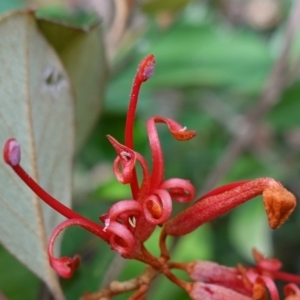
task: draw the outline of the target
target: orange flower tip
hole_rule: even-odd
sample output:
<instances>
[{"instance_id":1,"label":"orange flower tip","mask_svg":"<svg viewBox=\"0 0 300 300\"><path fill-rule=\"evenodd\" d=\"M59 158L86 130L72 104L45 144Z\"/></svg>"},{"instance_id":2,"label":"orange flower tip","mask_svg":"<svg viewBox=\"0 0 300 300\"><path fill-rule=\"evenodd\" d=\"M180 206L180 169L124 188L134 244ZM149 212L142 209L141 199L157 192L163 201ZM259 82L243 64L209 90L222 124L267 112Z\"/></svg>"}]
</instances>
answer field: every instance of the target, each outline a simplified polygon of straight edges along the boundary
<instances>
[{"instance_id":1,"label":"orange flower tip","mask_svg":"<svg viewBox=\"0 0 300 300\"><path fill-rule=\"evenodd\" d=\"M79 255L75 255L73 258L65 257L58 258L50 257L50 264L52 267L59 275L60 276L67 279L71 277L74 273L75 271L78 267L80 263L80 259Z\"/></svg>"},{"instance_id":2,"label":"orange flower tip","mask_svg":"<svg viewBox=\"0 0 300 300\"><path fill-rule=\"evenodd\" d=\"M8 140L7 140L4 147L3 152L3 157L6 163L13 167L19 165L21 158L21 151L19 142L16 139L12 138Z\"/></svg>"},{"instance_id":3,"label":"orange flower tip","mask_svg":"<svg viewBox=\"0 0 300 300\"><path fill-rule=\"evenodd\" d=\"M155 62L155 58L153 54L151 54L149 55L143 59L139 66L138 73L139 79L141 82L145 82L146 81L152 76L154 72Z\"/></svg>"},{"instance_id":4,"label":"orange flower tip","mask_svg":"<svg viewBox=\"0 0 300 300\"><path fill-rule=\"evenodd\" d=\"M171 131L172 134L176 140L182 141L186 141L191 139L195 137L196 135L196 131L191 130L187 130L186 126L185 128L184 126L181 130L177 131Z\"/></svg>"},{"instance_id":5,"label":"orange flower tip","mask_svg":"<svg viewBox=\"0 0 300 300\"><path fill-rule=\"evenodd\" d=\"M274 185L265 189L263 193L263 199L265 208L268 218L269 226L273 229L280 227L289 217L295 208L296 206L296 200L295 196L283 187L278 185Z\"/></svg>"},{"instance_id":6,"label":"orange flower tip","mask_svg":"<svg viewBox=\"0 0 300 300\"><path fill-rule=\"evenodd\" d=\"M267 299L267 292L266 290L264 281L259 277L258 277L253 286L253 288L252 293L253 291L252 299L255 300L263 300Z\"/></svg>"}]
</instances>

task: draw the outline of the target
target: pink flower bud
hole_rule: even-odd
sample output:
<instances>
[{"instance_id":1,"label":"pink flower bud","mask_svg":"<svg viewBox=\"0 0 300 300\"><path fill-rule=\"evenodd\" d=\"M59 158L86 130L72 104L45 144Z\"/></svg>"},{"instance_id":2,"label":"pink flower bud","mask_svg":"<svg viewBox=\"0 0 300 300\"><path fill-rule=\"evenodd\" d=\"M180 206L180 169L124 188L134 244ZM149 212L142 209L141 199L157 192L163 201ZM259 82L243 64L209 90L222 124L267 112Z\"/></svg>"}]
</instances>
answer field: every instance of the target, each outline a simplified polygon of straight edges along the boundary
<instances>
[{"instance_id":1,"label":"pink flower bud","mask_svg":"<svg viewBox=\"0 0 300 300\"><path fill-rule=\"evenodd\" d=\"M250 287L245 284L243 276L241 276L240 272L235 268L228 267L220 265L216 263L208 261L194 261L196 262L189 263L187 268L187 272L191 278L195 281L199 281L207 283L210 283L222 286L242 294L248 296L252 296L252 291Z\"/></svg>"},{"instance_id":2,"label":"pink flower bud","mask_svg":"<svg viewBox=\"0 0 300 300\"><path fill-rule=\"evenodd\" d=\"M189 296L194 300L252 300L252 297L246 296L232 290L225 287L220 286L212 284L200 282L196 282L192 284L192 288L189 292Z\"/></svg>"},{"instance_id":3,"label":"pink flower bud","mask_svg":"<svg viewBox=\"0 0 300 300\"><path fill-rule=\"evenodd\" d=\"M138 72L137 75L139 79L141 82L145 82L147 80L152 76L154 72L155 62L155 58L153 54L150 54L142 60L138 68Z\"/></svg>"},{"instance_id":4,"label":"pink flower bud","mask_svg":"<svg viewBox=\"0 0 300 300\"><path fill-rule=\"evenodd\" d=\"M3 152L3 156L6 163L13 167L19 165L21 158L21 152L20 145L17 140L16 140L12 138L6 141Z\"/></svg>"}]
</instances>

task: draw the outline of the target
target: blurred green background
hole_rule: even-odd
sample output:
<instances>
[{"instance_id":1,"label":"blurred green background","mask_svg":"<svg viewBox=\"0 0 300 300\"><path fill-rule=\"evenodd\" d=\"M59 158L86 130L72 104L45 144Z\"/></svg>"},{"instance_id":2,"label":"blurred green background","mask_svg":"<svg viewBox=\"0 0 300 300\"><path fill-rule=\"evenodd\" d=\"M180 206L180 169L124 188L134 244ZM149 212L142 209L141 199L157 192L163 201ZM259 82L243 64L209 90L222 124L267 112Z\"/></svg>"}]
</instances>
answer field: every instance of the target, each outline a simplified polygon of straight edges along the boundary
<instances>
[{"instance_id":1,"label":"blurred green background","mask_svg":"<svg viewBox=\"0 0 300 300\"><path fill-rule=\"evenodd\" d=\"M165 178L176 177L189 179L195 185L198 196L215 186L232 181L268 176L278 179L299 198L300 194L299 173L300 125L300 85L298 72L292 72L300 57L300 41L298 32L293 36L285 66L277 79L277 86L282 85L273 103L264 110L259 104L266 96L266 86L281 55L285 43L290 14L293 9L294 1L259 0L226 0L200 1L176 0L170 1L147 0L143 1L128 1L128 9L121 33L112 30L117 6L108 6L110 18L103 20L103 41L106 45L108 69L105 94L101 116L85 144L76 156L74 171L74 208L95 220L106 210L112 202L130 197L130 191L127 186L121 186L114 177L111 166L116 154L105 137L109 133L122 143L127 108L132 81L139 61L147 54L152 53L156 56L155 75L142 86L135 127L135 148L151 162L145 123L148 118L154 115L161 115L173 118L190 129L197 130L197 136L192 141L178 142L174 140L164 126L159 127L159 133L165 155ZM300 273L299 208L283 227L273 232L269 229L261 200L257 199L246 204L202 227L193 233L173 242L174 261L191 261L197 259L211 260L233 267L239 262L248 265L252 263L251 248L255 247L267 255L279 258L283 263L285 271ZM80 253L83 259L81 267L72 279L61 281L68 299L77 299L85 292L99 289L105 274L115 256L106 245L82 230L75 228L67 231L62 244L62 253L69 254ZM0 253L0 273L6 276L0 276L0 289L10 300L27 299L45 299L45 288L38 279L17 262L11 255L1 248ZM163 299L168 292L168 299L188 299L187 295L165 279L159 277L153 285L149 299ZM118 262L113 273L121 280L129 279L141 273L145 267L139 263L129 260L121 270L122 262ZM27 4L17 0L0 0L0 13ZM157 253L159 231L146 243L153 252ZM252 127L256 130L244 146L236 150L235 145L249 135ZM73 9L83 9L81 1L68 1ZM179 204L174 207L177 212L183 209L185 205ZM236 153L224 164L229 152ZM128 294L116 298L126 299ZM250 112L253 118L247 118Z\"/></svg>"}]
</instances>

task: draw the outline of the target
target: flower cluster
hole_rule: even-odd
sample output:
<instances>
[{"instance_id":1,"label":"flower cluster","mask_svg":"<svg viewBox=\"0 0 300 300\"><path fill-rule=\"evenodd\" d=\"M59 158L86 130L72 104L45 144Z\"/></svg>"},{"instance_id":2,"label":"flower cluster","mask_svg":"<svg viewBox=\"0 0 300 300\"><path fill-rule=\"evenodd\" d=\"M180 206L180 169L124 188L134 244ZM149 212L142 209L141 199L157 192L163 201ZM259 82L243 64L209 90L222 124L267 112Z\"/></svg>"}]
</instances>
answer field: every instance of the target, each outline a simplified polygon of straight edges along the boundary
<instances>
[{"instance_id":1,"label":"flower cluster","mask_svg":"<svg viewBox=\"0 0 300 300\"><path fill-rule=\"evenodd\" d=\"M254 254L257 264L255 268L245 268L241 266L234 268L224 267L211 262L194 262L187 264L170 262L170 254L166 246L166 236L183 236L193 231L203 224L231 210L237 206L261 194L270 226L273 230L283 224L295 208L296 198L277 181L271 178L262 178L231 183L215 189L203 196L175 217L171 218L173 200L185 203L192 201L196 192L190 181L179 178L164 179L164 158L156 126L157 123L164 123L175 139L183 142L191 139L197 134L171 119L159 116L155 116L149 119L146 125L152 157L152 168L149 169L146 159L134 149L133 127L139 93L142 84L152 76L154 71L155 59L153 55L149 55L140 62L133 84L125 127L125 140L123 145L110 135L106 136L118 155L112 165L116 178L121 183L130 185L133 198L119 201L112 205L107 212L99 217L102 224L94 222L65 206L42 189L25 171L20 165L21 155L20 144L14 139L9 139L4 146L4 160L29 187L44 201L67 219L54 230L49 241L48 252L50 264L61 277L69 278L79 265L80 259L76 254L73 258L53 256L53 247L57 236L64 229L70 226L81 226L106 242L117 252L125 258L136 259L148 265L145 275L130 286L137 290L131 299L138 299L145 294L152 279L161 273L188 292L192 299L252 299L265 299L268 291L273 300L279 299L278 292L273 279L281 279L299 283L299 277L279 272L281 266L278 261L266 259L255 250ZM158 224L162 229L159 243L161 251L160 257L153 256L146 248L144 243L151 235ZM115 291L113 285L101 291L97 295L110 297L123 291L127 291L127 286L120 283ZM285 289L286 299L299 299L300 292L296 285L290 284ZM185 270L194 282L186 282L177 277L171 271L173 267ZM136 169L138 163L142 169L142 178L138 180ZM91 295L86 295L84 299L93 299Z\"/></svg>"},{"instance_id":2,"label":"flower cluster","mask_svg":"<svg viewBox=\"0 0 300 300\"><path fill-rule=\"evenodd\" d=\"M279 260L266 258L259 252L253 248L253 255L257 266L247 268L239 264L236 268L222 266L216 263L207 261L197 261L189 263L170 263L169 267L181 269L188 273L191 279L196 282L192 284L191 293L192 299L224 299L239 300L262 299L268 299L268 293L271 300L279 300L280 296L276 286L273 280L279 280L293 283L286 284L284 288L285 300L296 300L300 299L300 289L295 283L300 284L300 276L290 274L280 271L282 265Z\"/></svg>"}]
</instances>

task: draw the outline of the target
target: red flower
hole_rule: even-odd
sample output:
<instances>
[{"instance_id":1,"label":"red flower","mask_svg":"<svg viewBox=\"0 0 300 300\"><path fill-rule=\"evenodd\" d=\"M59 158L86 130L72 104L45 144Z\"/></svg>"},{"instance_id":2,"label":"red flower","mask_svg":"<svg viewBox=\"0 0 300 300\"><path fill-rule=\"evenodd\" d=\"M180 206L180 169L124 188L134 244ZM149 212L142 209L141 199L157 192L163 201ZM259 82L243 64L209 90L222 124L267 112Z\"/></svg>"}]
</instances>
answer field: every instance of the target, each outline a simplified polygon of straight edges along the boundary
<instances>
[{"instance_id":1,"label":"red flower","mask_svg":"<svg viewBox=\"0 0 300 300\"><path fill-rule=\"evenodd\" d=\"M194 262L187 264L169 262L170 255L166 245L167 235L180 236L190 233L203 224L231 210L258 195L262 195L264 204L270 227L274 229L282 225L294 210L296 203L296 198L277 181L271 178L262 178L231 183L217 188L203 196L182 212L170 219L172 211L172 200L186 203L194 199L195 189L188 180L178 178L164 179L164 158L156 126L157 122L166 124L173 137L180 141L187 141L197 134L171 119L159 116L154 116L148 120L146 125L152 157L152 170L149 169L146 159L135 150L133 142L133 127L139 92L142 83L153 75L155 61L153 55L149 55L141 62L134 80L128 110L125 128L125 143L121 144L108 134L108 139L116 151L117 156L113 164L113 170L118 181L122 184L130 184L133 198L119 201L111 206L105 214L99 217L103 224L99 224L88 219L65 206L42 189L25 171L20 165L21 155L20 144L14 139L10 139L6 142L3 155L6 162L16 173L41 199L66 218L53 232L48 247L50 265L63 277L69 278L78 266L80 260L78 256L57 258L53 254L53 247L57 236L64 229L70 226L81 226L110 244L111 248L119 253L124 257L139 260L149 265L146 274L135 281L136 299L141 298L146 292L151 281L160 273L185 290L193 299L232 300L246 300L251 299L264 300L269 292L272 300L280 299L274 280L278 279L292 282L285 287L286 300L299 299L300 292L295 283L300 283L299 277L279 271L281 267L280 261L265 258L255 250L256 267L252 268L237 267L229 268L210 262ZM145 249L144 243L151 235L157 225L163 226L160 241L161 257L155 257ZM171 268L180 268L186 271L195 282L186 282L177 277L171 272ZM111 296L126 290L133 285L120 284L116 290L106 289L102 295ZM141 166L142 176L140 183L137 178L136 167L137 162Z\"/></svg>"},{"instance_id":2,"label":"red flower","mask_svg":"<svg viewBox=\"0 0 300 300\"><path fill-rule=\"evenodd\" d=\"M143 248L143 243L152 233L157 225L162 225L168 220L172 211L172 199L182 202L192 201L195 192L193 186L189 181L177 178L168 179L164 181L164 160L156 127L156 123L165 123L176 140L184 141L195 137L195 132L187 129L171 119L157 116L151 118L147 123L147 128L150 146L152 153L153 167L151 173L144 157L133 149L133 126L140 85L153 75L155 61L153 55L149 55L141 62L134 80L125 128L125 145L120 144L112 136L107 137L118 154L113 166L116 177L122 184L130 184L132 192L133 199L123 200L114 204L105 215L100 216L103 226L85 218L64 205L50 195L37 184L25 171L20 165L21 151L19 143L14 139L9 139L6 143L4 149L4 159L27 185L44 201L54 209L68 219L60 224L54 231L49 241L48 253L51 266L63 277L69 278L79 264L79 257L69 258L56 258L53 254L53 248L56 237L65 228L71 226L81 226L110 244L111 248L118 252L124 257L137 259L154 265L159 263ZM137 162L141 165L143 172L142 182L139 187L135 169Z\"/></svg>"}]
</instances>

